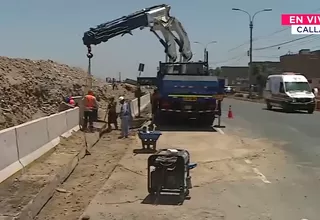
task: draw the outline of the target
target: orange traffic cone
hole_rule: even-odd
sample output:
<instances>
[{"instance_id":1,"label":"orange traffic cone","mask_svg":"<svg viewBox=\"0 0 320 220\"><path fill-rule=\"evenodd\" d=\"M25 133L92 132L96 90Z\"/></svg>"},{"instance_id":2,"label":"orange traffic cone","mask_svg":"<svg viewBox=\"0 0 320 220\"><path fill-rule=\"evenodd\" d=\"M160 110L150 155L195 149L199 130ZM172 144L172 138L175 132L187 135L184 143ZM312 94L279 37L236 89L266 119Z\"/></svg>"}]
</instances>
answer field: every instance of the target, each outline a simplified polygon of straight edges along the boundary
<instances>
[{"instance_id":1,"label":"orange traffic cone","mask_svg":"<svg viewBox=\"0 0 320 220\"><path fill-rule=\"evenodd\" d=\"M233 118L233 114L231 108L231 104L229 107L228 114L228 118L232 119Z\"/></svg>"}]
</instances>

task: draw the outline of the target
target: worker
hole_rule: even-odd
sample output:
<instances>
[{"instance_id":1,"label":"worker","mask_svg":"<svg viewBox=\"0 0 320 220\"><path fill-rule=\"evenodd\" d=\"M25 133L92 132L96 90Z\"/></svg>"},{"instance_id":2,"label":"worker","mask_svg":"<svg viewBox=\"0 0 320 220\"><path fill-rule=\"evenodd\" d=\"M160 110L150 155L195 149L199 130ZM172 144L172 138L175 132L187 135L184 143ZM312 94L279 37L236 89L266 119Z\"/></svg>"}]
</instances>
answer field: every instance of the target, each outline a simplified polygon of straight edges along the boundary
<instances>
[{"instance_id":1,"label":"worker","mask_svg":"<svg viewBox=\"0 0 320 220\"><path fill-rule=\"evenodd\" d=\"M83 100L84 104L84 124L83 129L86 130L88 122L89 122L89 127L90 131L93 131L93 124L95 115L94 114L95 110L99 109L98 108L98 104L96 99L92 91L93 90L89 90L87 95L85 96Z\"/></svg>"},{"instance_id":2,"label":"worker","mask_svg":"<svg viewBox=\"0 0 320 220\"><path fill-rule=\"evenodd\" d=\"M111 98L110 96L110 101L108 107L108 127L111 131L111 124L114 124L115 129L118 130L117 118L117 114L116 110L117 102L115 102L115 98L113 95Z\"/></svg>"},{"instance_id":3,"label":"worker","mask_svg":"<svg viewBox=\"0 0 320 220\"><path fill-rule=\"evenodd\" d=\"M153 124L155 120L155 116L159 105L159 96L158 89L154 89L154 91L152 95L151 96L152 115L152 118Z\"/></svg>"},{"instance_id":4,"label":"worker","mask_svg":"<svg viewBox=\"0 0 320 220\"><path fill-rule=\"evenodd\" d=\"M119 97L119 99L121 106L120 114L121 124L121 136L118 138L128 138L129 132L129 127L131 116L129 103L127 102L123 96Z\"/></svg>"},{"instance_id":5,"label":"worker","mask_svg":"<svg viewBox=\"0 0 320 220\"><path fill-rule=\"evenodd\" d=\"M113 78L112 81L112 90L118 89L117 86L115 78Z\"/></svg>"},{"instance_id":6,"label":"worker","mask_svg":"<svg viewBox=\"0 0 320 220\"><path fill-rule=\"evenodd\" d=\"M73 106L75 106L75 102L73 98L71 96L69 99L69 104Z\"/></svg>"}]
</instances>

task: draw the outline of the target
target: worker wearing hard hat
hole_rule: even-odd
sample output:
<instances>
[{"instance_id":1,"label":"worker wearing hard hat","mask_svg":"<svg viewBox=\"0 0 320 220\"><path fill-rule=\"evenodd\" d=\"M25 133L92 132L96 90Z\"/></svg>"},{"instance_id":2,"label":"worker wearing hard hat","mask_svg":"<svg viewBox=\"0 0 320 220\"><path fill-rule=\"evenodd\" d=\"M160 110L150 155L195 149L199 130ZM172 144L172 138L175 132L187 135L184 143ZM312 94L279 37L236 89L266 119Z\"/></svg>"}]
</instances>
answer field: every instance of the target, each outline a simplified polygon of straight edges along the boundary
<instances>
[{"instance_id":1,"label":"worker wearing hard hat","mask_svg":"<svg viewBox=\"0 0 320 220\"><path fill-rule=\"evenodd\" d=\"M120 115L121 123L121 136L118 138L128 138L129 132L129 126L131 117L131 113L129 104L122 95L120 98L119 96L119 102L121 105Z\"/></svg>"},{"instance_id":2,"label":"worker wearing hard hat","mask_svg":"<svg viewBox=\"0 0 320 220\"><path fill-rule=\"evenodd\" d=\"M83 100L84 106L84 122L83 129L86 130L88 122L89 122L89 128L92 132L93 128L94 114L94 111L98 109L98 103L96 99L96 98L91 90L89 90L87 95L85 96Z\"/></svg>"}]
</instances>

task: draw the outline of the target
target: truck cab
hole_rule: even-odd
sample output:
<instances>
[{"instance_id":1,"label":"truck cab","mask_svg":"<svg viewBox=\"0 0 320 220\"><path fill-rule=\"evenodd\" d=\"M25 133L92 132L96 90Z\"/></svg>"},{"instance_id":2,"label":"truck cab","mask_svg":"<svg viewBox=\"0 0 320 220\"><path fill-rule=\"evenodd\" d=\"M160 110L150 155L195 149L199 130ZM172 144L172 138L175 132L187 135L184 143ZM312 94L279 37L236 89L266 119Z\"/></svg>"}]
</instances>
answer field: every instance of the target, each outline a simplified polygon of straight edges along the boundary
<instances>
[{"instance_id":1,"label":"truck cab","mask_svg":"<svg viewBox=\"0 0 320 220\"><path fill-rule=\"evenodd\" d=\"M280 75L271 75L268 77L263 95L268 109L272 109L272 107L279 107L285 110L285 111L304 110L311 114L315 111L315 97L313 93L306 77L301 74L297 73L287 73L287 72Z\"/></svg>"}]
</instances>

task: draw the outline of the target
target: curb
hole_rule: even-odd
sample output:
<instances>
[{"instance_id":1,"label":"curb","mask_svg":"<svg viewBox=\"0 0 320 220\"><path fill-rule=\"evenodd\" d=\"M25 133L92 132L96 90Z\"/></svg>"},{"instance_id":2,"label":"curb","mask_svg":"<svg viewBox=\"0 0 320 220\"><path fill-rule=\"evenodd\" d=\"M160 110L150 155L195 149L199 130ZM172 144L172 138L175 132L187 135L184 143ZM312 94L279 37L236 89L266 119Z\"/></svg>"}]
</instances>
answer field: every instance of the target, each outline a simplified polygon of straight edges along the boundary
<instances>
[{"instance_id":1,"label":"curb","mask_svg":"<svg viewBox=\"0 0 320 220\"><path fill-rule=\"evenodd\" d=\"M70 161L66 164L49 180L47 185L25 206L17 216L13 217L0 217L0 220L33 220L36 216L50 199L53 195L57 187L65 181L71 174L78 164L81 159L85 157L86 153L86 149L84 146L79 153ZM103 130L102 128L100 132L94 132L93 143L88 143L88 147L89 149L95 146L96 143L100 140L101 136L101 131Z\"/></svg>"}]
</instances>

